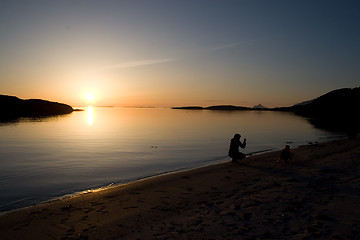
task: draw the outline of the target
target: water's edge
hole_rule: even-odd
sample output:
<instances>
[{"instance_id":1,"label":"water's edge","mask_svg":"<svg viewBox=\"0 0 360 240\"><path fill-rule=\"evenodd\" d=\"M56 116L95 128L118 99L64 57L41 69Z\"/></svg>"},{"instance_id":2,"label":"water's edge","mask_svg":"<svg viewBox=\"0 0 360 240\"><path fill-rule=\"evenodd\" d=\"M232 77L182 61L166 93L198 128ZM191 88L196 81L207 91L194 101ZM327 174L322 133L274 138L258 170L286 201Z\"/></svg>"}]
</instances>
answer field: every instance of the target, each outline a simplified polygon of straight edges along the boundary
<instances>
[{"instance_id":1,"label":"water's edge","mask_svg":"<svg viewBox=\"0 0 360 240\"><path fill-rule=\"evenodd\" d=\"M0 212L0 216L5 215L12 212L18 211L40 205L57 201L61 201L61 200L80 196L85 194L97 192L106 190L122 186L136 182L140 181L144 181L161 176L183 172L189 171L206 167L220 164L225 163L231 160L228 156L224 156L221 160L194 167L185 168L185 167L172 170L166 171L159 173L146 176L139 177L122 181L117 183L111 183L105 186L101 186L88 189L56 197L27 206ZM272 149L266 149L258 151L251 152L246 154L248 157L252 156L264 154L266 153L280 151L281 149L270 148ZM317 144L318 142L314 143L310 143L306 145L300 145L295 147L309 146L313 144ZM345 138L346 137L342 137L337 140ZM333 141L332 139L328 141Z\"/></svg>"}]
</instances>

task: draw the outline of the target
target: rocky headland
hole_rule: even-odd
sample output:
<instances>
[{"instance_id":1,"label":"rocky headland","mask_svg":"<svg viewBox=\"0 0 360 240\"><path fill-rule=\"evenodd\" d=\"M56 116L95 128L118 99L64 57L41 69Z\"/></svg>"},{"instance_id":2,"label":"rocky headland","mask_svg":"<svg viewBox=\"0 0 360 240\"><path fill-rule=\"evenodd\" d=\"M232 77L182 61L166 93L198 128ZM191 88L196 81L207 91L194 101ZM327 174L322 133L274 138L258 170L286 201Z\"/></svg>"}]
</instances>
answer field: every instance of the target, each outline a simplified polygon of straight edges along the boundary
<instances>
[{"instance_id":1,"label":"rocky headland","mask_svg":"<svg viewBox=\"0 0 360 240\"><path fill-rule=\"evenodd\" d=\"M0 95L0 120L3 121L11 120L15 120L22 117L42 117L58 115L67 114L72 113L74 110L71 106L61 103L38 99L28 99L24 100L14 96Z\"/></svg>"}]
</instances>

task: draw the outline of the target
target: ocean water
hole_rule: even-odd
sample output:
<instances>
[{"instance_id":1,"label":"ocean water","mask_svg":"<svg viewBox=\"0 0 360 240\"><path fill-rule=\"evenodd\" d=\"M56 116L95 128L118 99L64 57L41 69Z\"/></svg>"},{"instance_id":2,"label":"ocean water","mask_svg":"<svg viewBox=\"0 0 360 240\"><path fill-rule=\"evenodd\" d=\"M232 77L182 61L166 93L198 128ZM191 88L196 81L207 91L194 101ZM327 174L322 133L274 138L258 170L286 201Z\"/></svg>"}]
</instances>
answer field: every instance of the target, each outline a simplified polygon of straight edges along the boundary
<instances>
[{"instance_id":1,"label":"ocean water","mask_svg":"<svg viewBox=\"0 0 360 240\"><path fill-rule=\"evenodd\" d=\"M247 138L247 146L243 152L248 154L280 149L286 144L294 147L312 142L320 142L343 137L338 134L315 128L306 119L290 113L259 111L239 111L177 110L161 108L105 108L87 107L83 111L61 116L39 119L24 119L15 123L0 123L0 212L27 206L66 195L107 186L111 184L121 184L156 175L230 160L227 156L229 142L236 132Z\"/></svg>"}]
</instances>

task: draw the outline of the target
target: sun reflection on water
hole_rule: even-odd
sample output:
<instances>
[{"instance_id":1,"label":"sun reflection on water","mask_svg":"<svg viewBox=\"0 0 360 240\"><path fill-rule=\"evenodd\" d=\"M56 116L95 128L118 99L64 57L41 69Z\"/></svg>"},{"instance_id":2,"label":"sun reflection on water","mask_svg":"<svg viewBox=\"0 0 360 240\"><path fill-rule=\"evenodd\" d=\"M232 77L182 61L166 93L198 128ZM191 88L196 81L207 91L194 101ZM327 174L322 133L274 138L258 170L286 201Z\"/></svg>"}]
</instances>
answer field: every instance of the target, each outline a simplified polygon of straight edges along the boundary
<instances>
[{"instance_id":1,"label":"sun reflection on water","mask_svg":"<svg viewBox=\"0 0 360 240\"><path fill-rule=\"evenodd\" d=\"M91 126L92 126L93 122L93 108L92 106L88 106L87 109L87 113L88 113L87 117L88 125Z\"/></svg>"}]
</instances>

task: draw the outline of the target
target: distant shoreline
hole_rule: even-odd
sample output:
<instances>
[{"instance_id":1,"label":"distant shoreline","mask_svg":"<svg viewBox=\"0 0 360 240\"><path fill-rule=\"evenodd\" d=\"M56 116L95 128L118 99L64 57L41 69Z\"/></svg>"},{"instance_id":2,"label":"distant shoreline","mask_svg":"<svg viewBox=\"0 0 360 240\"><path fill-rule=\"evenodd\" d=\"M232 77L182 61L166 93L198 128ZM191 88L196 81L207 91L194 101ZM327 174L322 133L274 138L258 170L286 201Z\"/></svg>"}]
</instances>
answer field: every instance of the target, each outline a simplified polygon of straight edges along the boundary
<instances>
[{"instance_id":1,"label":"distant shoreline","mask_svg":"<svg viewBox=\"0 0 360 240\"><path fill-rule=\"evenodd\" d=\"M226 105L219 105L207 107L195 106L174 107L171 109L198 110L207 110L230 111L269 111L288 112L292 112L297 115L308 118L311 123L319 128L327 129L345 132L351 137L354 138L360 131L360 117L357 106L360 101L360 87L354 88L345 88L334 90L312 100L303 102L287 107L282 107L268 108L264 107L260 104L253 107L254 108L240 106Z\"/></svg>"},{"instance_id":2,"label":"distant shoreline","mask_svg":"<svg viewBox=\"0 0 360 240\"><path fill-rule=\"evenodd\" d=\"M215 105L213 106L206 107L196 106L190 106L174 107L170 108L173 109L177 109L182 110L180 109L187 110L213 110L232 111L287 111L291 112L293 108L289 107L285 107L267 108L255 108L239 106L229 105Z\"/></svg>"}]
</instances>

